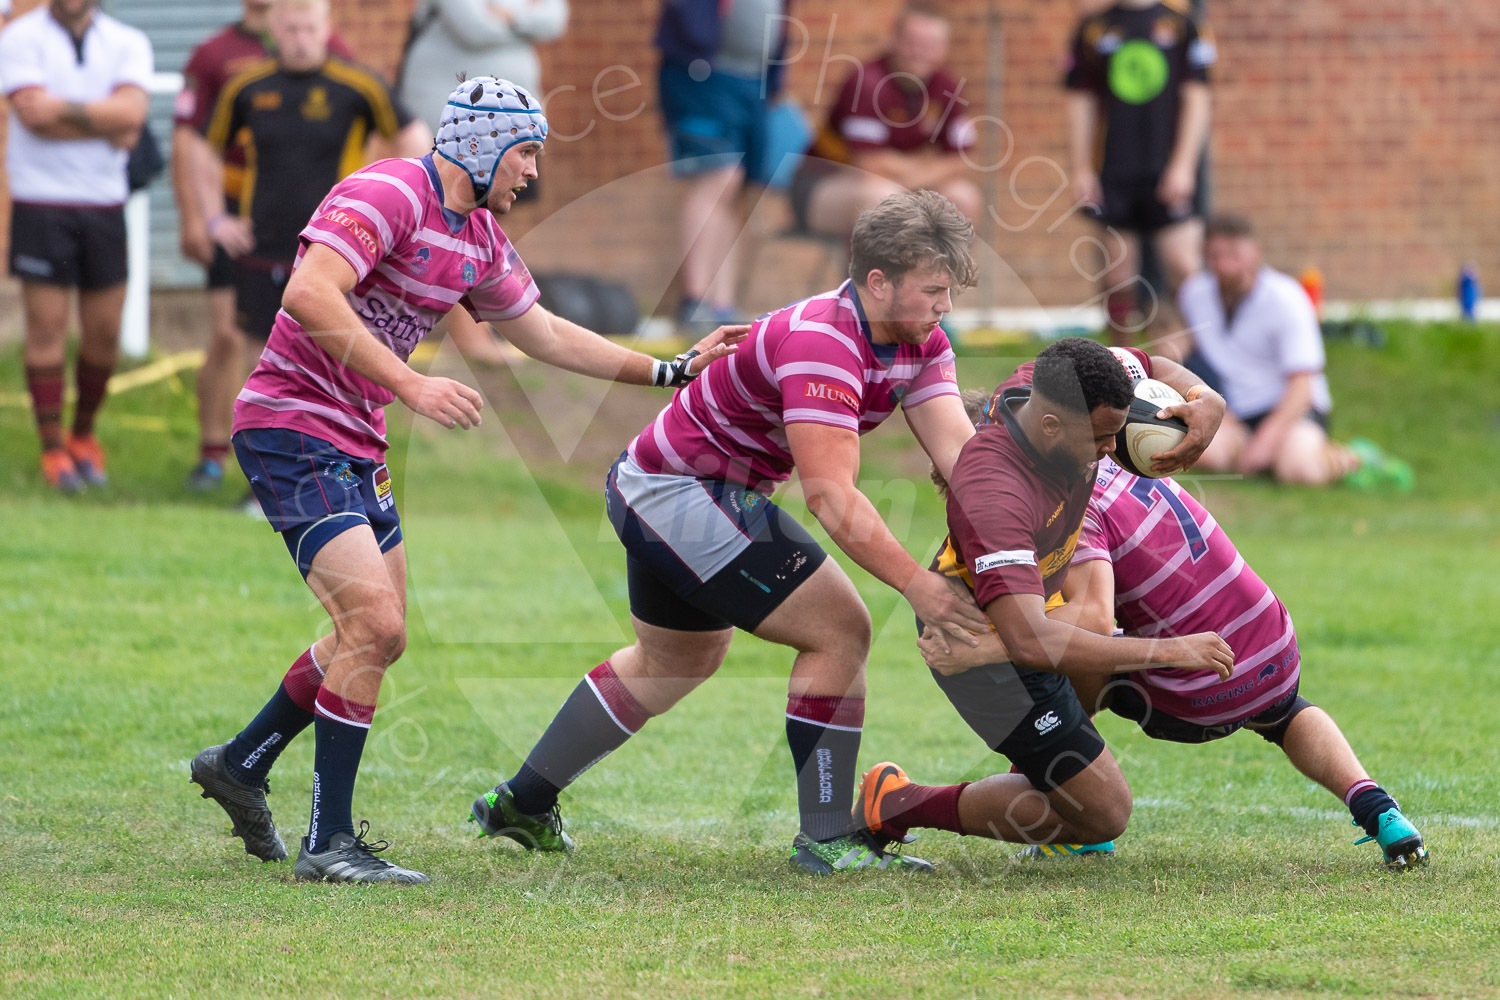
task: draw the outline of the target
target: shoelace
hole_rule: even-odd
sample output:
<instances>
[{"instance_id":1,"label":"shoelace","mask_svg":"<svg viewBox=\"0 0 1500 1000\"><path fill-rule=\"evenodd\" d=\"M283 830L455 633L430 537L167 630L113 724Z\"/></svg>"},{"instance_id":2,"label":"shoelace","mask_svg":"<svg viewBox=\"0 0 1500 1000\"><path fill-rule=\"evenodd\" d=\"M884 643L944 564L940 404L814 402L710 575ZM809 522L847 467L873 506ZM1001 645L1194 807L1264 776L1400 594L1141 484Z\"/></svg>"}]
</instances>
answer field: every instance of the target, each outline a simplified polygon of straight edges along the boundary
<instances>
[{"instance_id":1,"label":"shoelace","mask_svg":"<svg viewBox=\"0 0 1500 1000\"><path fill-rule=\"evenodd\" d=\"M373 856L388 849L390 845L388 841L383 840L368 842L364 839L369 830L370 825L368 821L361 820L359 829L351 848L367 855L369 861L379 866L390 867L396 867L389 862Z\"/></svg>"},{"instance_id":2,"label":"shoelace","mask_svg":"<svg viewBox=\"0 0 1500 1000\"><path fill-rule=\"evenodd\" d=\"M563 826L560 810L560 805L555 804L549 812L550 814L548 822L549 827L553 833L561 835Z\"/></svg>"}]
</instances>

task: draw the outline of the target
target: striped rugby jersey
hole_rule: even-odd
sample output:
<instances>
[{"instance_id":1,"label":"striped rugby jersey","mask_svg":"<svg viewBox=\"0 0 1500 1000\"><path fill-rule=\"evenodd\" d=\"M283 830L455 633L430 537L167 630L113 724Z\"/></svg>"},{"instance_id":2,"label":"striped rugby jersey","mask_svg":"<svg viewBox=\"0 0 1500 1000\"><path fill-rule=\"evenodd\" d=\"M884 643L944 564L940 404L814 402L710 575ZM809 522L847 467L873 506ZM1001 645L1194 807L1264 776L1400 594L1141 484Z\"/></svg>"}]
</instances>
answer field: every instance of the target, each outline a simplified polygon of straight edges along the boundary
<instances>
[{"instance_id":1,"label":"striped rugby jersey","mask_svg":"<svg viewBox=\"0 0 1500 1000\"><path fill-rule=\"evenodd\" d=\"M335 184L299 237L298 263L312 242L331 247L354 268L358 281L346 298L366 329L403 361L442 317L459 303L480 321L504 321L523 315L539 298L535 282L491 213L482 207L463 217L443 208L441 184L430 154L420 159L385 159ZM384 408L395 396L323 350L284 309L278 313L264 353L235 402L234 430L285 427L326 440L349 455L382 462L386 449Z\"/></svg>"},{"instance_id":2,"label":"striped rugby jersey","mask_svg":"<svg viewBox=\"0 0 1500 1000\"><path fill-rule=\"evenodd\" d=\"M1116 622L1130 635L1149 638L1215 631L1231 646L1235 656L1234 674L1222 682L1212 670L1150 669L1129 675L1147 688L1154 709L1205 726L1240 720L1260 712L1290 692L1298 677L1299 652L1290 615L1265 582L1248 565L1211 514L1174 480L1136 477L1107 458L1102 461L1072 563L1107 559L1114 568Z\"/></svg>"},{"instance_id":3,"label":"striped rugby jersey","mask_svg":"<svg viewBox=\"0 0 1500 1000\"><path fill-rule=\"evenodd\" d=\"M875 345L852 282L847 281L837 289L792 304L758 319L736 353L709 366L701 377L677 393L670 404L629 444L629 455L646 472L725 480L767 492L788 478L794 466L785 430L787 423L808 422L840 427L863 435L883 422L899 405L910 408L940 396L958 394L953 353L945 334L937 328L922 345Z\"/></svg>"}]
</instances>

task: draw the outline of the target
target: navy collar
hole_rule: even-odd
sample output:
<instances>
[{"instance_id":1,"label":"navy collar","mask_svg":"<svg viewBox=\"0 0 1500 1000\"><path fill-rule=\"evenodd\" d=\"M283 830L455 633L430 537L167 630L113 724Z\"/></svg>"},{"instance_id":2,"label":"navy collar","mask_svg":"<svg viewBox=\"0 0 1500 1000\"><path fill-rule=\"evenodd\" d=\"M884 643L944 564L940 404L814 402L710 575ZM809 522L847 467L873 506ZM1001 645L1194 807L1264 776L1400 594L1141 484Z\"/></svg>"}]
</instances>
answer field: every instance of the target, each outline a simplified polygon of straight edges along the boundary
<instances>
[{"instance_id":1,"label":"navy collar","mask_svg":"<svg viewBox=\"0 0 1500 1000\"><path fill-rule=\"evenodd\" d=\"M853 304L862 334L877 360L888 366L893 362L900 348L901 344L879 344L873 341L872 330L852 279L846 279L840 291L846 290Z\"/></svg>"},{"instance_id":2,"label":"navy collar","mask_svg":"<svg viewBox=\"0 0 1500 1000\"><path fill-rule=\"evenodd\" d=\"M430 153L420 158L422 163L433 188L445 222L452 235L457 235L463 228L467 221L467 216L447 208L444 203L445 193L432 154Z\"/></svg>"},{"instance_id":3,"label":"navy collar","mask_svg":"<svg viewBox=\"0 0 1500 1000\"><path fill-rule=\"evenodd\" d=\"M1056 467L1037 451L1025 434L1010 404L1014 402L1024 403L1031 398L1034 387L1027 385L1005 389L991 408L991 414L998 414L1007 431L1028 462L1041 474L1069 486L1074 482L1074 477L1062 474ZM1097 467L1097 462L1084 467L1081 478L1087 479Z\"/></svg>"}]
</instances>

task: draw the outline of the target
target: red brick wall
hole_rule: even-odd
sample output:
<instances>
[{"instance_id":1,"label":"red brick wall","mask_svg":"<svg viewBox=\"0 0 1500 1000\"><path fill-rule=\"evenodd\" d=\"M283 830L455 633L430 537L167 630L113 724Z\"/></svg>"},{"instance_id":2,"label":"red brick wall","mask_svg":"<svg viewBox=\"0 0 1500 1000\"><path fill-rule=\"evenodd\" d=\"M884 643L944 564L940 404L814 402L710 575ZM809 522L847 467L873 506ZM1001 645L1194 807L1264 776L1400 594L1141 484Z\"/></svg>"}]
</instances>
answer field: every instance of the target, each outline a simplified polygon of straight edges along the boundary
<instances>
[{"instance_id":1,"label":"red brick wall","mask_svg":"<svg viewBox=\"0 0 1500 1000\"><path fill-rule=\"evenodd\" d=\"M1258 223L1271 262L1291 271L1315 263L1324 271L1330 299L1448 295L1460 262L1474 260L1492 288L1500 288L1500 51L1500 4L1483 0L1418 5L1407 0L1258 0L1252 3L1217 0L1209 7L1222 58L1215 85L1214 204L1246 212ZM667 296L676 261L675 188L665 177L651 38L660 0L572 0L572 22L565 38L542 49L554 138L545 157L542 203L507 220L533 267L579 267L627 278L648 308ZM1003 227L992 224L980 230L1009 268L1002 280L969 296L970 304L1066 304L1086 301L1093 291L1068 258L1092 227L1069 215L1065 196L1037 212L1060 182L1050 163L1065 164L1065 125L1057 75L1076 9L1066 0L955 0L953 69L964 79L970 113L998 113L1009 129L1011 154L999 169L979 175ZM808 30L809 49L789 71L790 90L812 109L831 25L834 53L865 57L879 49L899 0L796 0L794 10ZM337 27L367 62L391 71L400 49L412 0L332 0ZM989 42L999 43L1004 68L998 108L985 105ZM609 66L628 67L642 84L596 101L591 94L631 83L622 69L598 79ZM833 62L823 83L822 103L828 103L847 66ZM999 139L998 128L985 124L980 141ZM772 274L767 296L784 284Z\"/></svg>"}]
</instances>

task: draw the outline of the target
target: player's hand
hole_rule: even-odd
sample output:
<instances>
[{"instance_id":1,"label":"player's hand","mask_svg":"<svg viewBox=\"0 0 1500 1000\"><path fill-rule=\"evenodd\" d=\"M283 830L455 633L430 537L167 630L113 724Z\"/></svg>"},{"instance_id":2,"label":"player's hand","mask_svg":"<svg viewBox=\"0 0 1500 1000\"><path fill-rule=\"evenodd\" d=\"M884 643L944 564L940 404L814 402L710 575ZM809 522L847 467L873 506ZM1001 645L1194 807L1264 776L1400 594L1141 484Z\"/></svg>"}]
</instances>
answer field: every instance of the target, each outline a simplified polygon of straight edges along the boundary
<instances>
[{"instance_id":1,"label":"player's hand","mask_svg":"<svg viewBox=\"0 0 1500 1000\"><path fill-rule=\"evenodd\" d=\"M957 644L955 649L943 638L942 634L928 626L916 642L928 667L945 676L951 676L985 664L1001 662L1008 659L1003 645L993 633L987 630L979 635L975 646Z\"/></svg>"},{"instance_id":2,"label":"player's hand","mask_svg":"<svg viewBox=\"0 0 1500 1000\"><path fill-rule=\"evenodd\" d=\"M990 629L989 619L966 590L961 594L955 592L943 575L929 570L919 570L902 593L919 618L936 633L936 639L947 653L951 639L974 648L979 644L974 633Z\"/></svg>"},{"instance_id":3,"label":"player's hand","mask_svg":"<svg viewBox=\"0 0 1500 1000\"><path fill-rule=\"evenodd\" d=\"M750 325L722 325L694 345L692 349L698 352L697 356L691 359L688 364L688 371L690 375L696 376L715 360L735 352L738 344L748 336Z\"/></svg>"},{"instance_id":4,"label":"player's hand","mask_svg":"<svg viewBox=\"0 0 1500 1000\"><path fill-rule=\"evenodd\" d=\"M1073 173L1071 181L1071 190L1075 203L1084 203L1098 209L1103 209L1103 195L1102 186L1098 173L1091 169L1080 169Z\"/></svg>"},{"instance_id":5,"label":"player's hand","mask_svg":"<svg viewBox=\"0 0 1500 1000\"><path fill-rule=\"evenodd\" d=\"M1175 212L1181 212L1190 208L1192 199L1196 189L1196 165L1183 166L1169 165L1162 175L1156 193L1158 200L1165 206Z\"/></svg>"},{"instance_id":6,"label":"player's hand","mask_svg":"<svg viewBox=\"0 0 1500 1000\"><path fill-rule=\"evenodd\" d=\"M223 248L231 258L238 258L254 249L255 242L248 220L235 216L221 216L210 224L208 228L213 241Z\"/></svg>"},{"instance_id":7,"label":"player's hand","mask_svg":"<svg viewBox=\"0 0 1500 1000\"><path fill-rule=\"evenodd\" d=\"M209 235L205 226L201 224L194 224L184 221L180 227L179 235L181 252L184 257L205 267L210 266L213 260L215 244Z\"/></svg>"},{"instance_id":8,"label":"player's hand","mask_svg":"<svg viewBox=\"0 0 1500 1000\"><path fill-rule=\"evenodd\" d=\"M1159 476L1190 468L1201 457L1216 433L1225 414L1225 402L1222 396L1211 390L1207 390L1194 401L1164 408L1157 413L1158 418L1178 417L1187 423L1189 433L1174 449L1153 455L1151 470Z\"/></svg>"},{"instance_id":9,"label":"player's hand","mask_svg":"<svg viewBox=\"0 0 1500 1000\"><path fill-rule=\"evenodd\" d=\"M399 396L402 402L417 413L451 429L457 427L468 429L480 426L481 421L479 410L482 405L482 398L476 390L460 382L443 377L417 375L410 388Z\"/></svg>"},{"instance_id":10,"label":"player's hand","mask_svg":"<svg viewBox=\"0 0 1500 1000\"><path fill-rule=\"evenodd\" d=\"M1191 670L1214 670L1222 681L1228 679L1233 672L1234 654L1228 644L1216 633L1207 632L1181 637L1176 637L1158 641L1145 667L1168 667Z\"/></svg>"}]
</instances>

